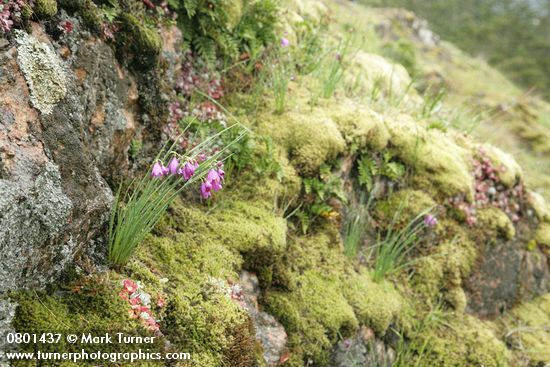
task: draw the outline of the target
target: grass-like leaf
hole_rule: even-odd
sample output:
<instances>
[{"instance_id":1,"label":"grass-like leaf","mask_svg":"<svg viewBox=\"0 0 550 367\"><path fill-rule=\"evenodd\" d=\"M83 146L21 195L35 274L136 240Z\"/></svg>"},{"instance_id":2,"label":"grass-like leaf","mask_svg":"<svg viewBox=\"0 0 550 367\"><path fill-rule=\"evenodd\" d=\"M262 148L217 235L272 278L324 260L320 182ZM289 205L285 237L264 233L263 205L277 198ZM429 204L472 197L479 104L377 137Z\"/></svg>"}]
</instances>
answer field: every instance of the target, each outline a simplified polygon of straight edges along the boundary
<instances>
[{"instance_id":1,"label":"grass-like leaf","mask_svg":"<svg viewBox=\"0 0 550 367\"><path fill-rule=\"evenodd\" d=\"M403 229L397 229L396 225L402 212L401 207L394 216L384 236L380 236L377 243L370 248L369 258L373 259L373 280L378 282L388 275L393 274L410 265L412 262L406 260L407 255L417 246L419 233L426 227L423 219L430 211L431 209L424 211L411 220Z\"/></svg>"},{"instance_id":2,"label":"grass-like leaf","mask_svg":"<svg viewBox=\"0 0 550 367\"><path fill-rule=\"evenodd\" d=\"M212 136L188 152L183 160L194 160L197 155L215 139L219 137L230 129L240 129L239 133L228 145L200 164L194 175L189 180L185 181L182 176L167 176L159 178L152 178L148 172L142 177L133 181L122 196L120 188L115 199L110 219L108 257L110 263L114 266L122 266L130 259L136 248L152 230L173 201L181 192L202 179L213 165L223 157L229 147L243 138L246 134L246 130L241 128L238 123L229 127ZM154 161L160 160L166 162L174 153L174 144L168 149L162 150Z\"/></svg>"}]
</instances>

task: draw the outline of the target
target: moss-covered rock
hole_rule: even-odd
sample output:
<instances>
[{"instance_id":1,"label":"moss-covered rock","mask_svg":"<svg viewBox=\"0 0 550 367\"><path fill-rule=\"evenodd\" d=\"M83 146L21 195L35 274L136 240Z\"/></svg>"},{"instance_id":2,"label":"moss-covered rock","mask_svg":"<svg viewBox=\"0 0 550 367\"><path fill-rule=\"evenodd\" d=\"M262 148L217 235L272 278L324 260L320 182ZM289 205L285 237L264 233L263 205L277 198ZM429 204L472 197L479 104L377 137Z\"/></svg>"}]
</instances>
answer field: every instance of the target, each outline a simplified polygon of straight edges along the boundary
<instances>
[{"instance_id":1,"label":"moss-covered rock","mask_svg":"<svg viewBox=\"0 0 550 367\"><path fill-rule=\"evenodd\" d=\"M544 247L549 250L550 250L550 223L548 223L544 222L544 223L539 224L535 234L535 240L537 244Z\"/></svg>"},{"instance_id":2,"label":"moss-covered rock","mask_svg":"<svg viewBox=\"0 0 550 367\"><path fill-rule=\"evenodd\" d=\"M461 316L457 315L448 320L445 325L437 326L430 330L426 330L422 336L427 342L426 350L422 358L422 363L427 366L458 367L471 366L500 367L508 366L511 358L511 354L504 343L496 336L494 324L482 321L472 316L468 315Z\"/></svg>"},{"instance_id":3,"label":"moss-covered rock","mask_svg":"<svg viewBox=\"0 0 550 367\"><path fill-rule=\"evenodd\" d=\"M454 221L443 220L438 225L437 234L446 239L433 249L430 255L419 258L413 265L415 271L411 280L411 287L425 306L429 309L441 301L440 297L442 294L444 300L457 311L464 311L465 297L462 288L462 279L468 276L477 257L477 251L474 243L469 240L465 232Z\"/></svg>"},{"instance_id":4,"label":"moss-covered rock","mask_svg":"<svg viewBox=\"0 0 550 367\"><path fill-rule=\"evenodd\" d=\"M482 148L486 151L487 155L492 161L494 166L501 169L497 173L499 179L501 183L510 188L519 183L523 176L522 169L512 156L495 147L491 146L485 146Z\"/></svg>"},{"instance_id":5,"label":"moss-covered rock","mask_svg":"<svg viewBox=\"0 0 550 367\"><path fill-rule=\"evenodd\" d=\"M353 308L360 323L368 326L374 330L378 335L384 335L391 323L396 323L404 313L405 303L398 291L389 282L376 283L372 281L368 275L363 274L350 277L343 289L344 294L349 303Z\"/></svg>"},{"instance_id":6,"label":"moss-covered rock","mask_svg":"<svg viewBox=\"0 0 550 367\"><path fill-rule=\"evenodd\" d=\"M530 302L520 305L512 310L502 321L504 330L507 337L507 342L511 343L517 354L526 357L531 360L532 365L544 365L550 363L550 294L546 294Z\"/></svg>"},{"instance_id":7,"label":"moss-covered rock","mask_svg":"<svg viewBox=\"0 0 550 367\"><path fill-rule=\"evenodd\" d=\"M538 193L530 191L528 193L527 200L529 204L533 209L536 216L539 221L544 222L550 222L550 212L547 207L544 197Z\"/></svg>"},{"instance_id":8,"label":"moss-covered rock","mask_svg":"<svg viewBox=\"0 0 550 367\"><path fill-rule=\"evenodd\" d=\"M499 237L505 240L509 240L515 237L515 228L508 215L501 210L495 207L491 207L489 208L482 209L477 212L478 225L483 236L489 240L496 241Z\"/></svg>"},{"instance_id":9,"label":"moss-covered rock","mask_svg":"<svg viewBox=\"0 0 550 367\"><path fill-rule=\"evenodd\" d=\"M303 111L302 113L293 111L277 116L271 115L262 115L257 118L259 132L263 135L271 137L286 150L291 163L295 166L299 173L305 175L313 175L324 162L334 158L345 149L345 141L340 132L336 123L330 119L322 109L314 109L310 112Z\"/></svg>"},{"instance_id":10,"label":"moss-covered rock","mask_svg":"<svg viewBox=\"0 0 550 367\"><path fill-rule=\"evenodd\" d=\"M387 146L389 138L389 134L381 116L368 108L362 107L348 99L342 99L338 104L332 105L326 108L329 115L338 125L341 132L348 146L353 147L354 145L358 148L369 147L377 151L381 151Z\"/></svg>"},{"instance_id":11,"label":"moss-covered rock","mask_svg":"<svg viewBox=\"0 0 550 367\"><path fill-rule=\"evenodd\" d=\"M355 85L358 93L371 94L374 89L379 88L386 94L391 94L393 98L399 98L410 99L414 94L410 91L411 79L407 71L402 65L392 62L381 56L360 50L355 53L350 66L347 68L345 78L349 85ZM406 95L409 90L411 95Z\"/></svg>"},{"instance_id":12,"label":"moss-covered rock","mask_svg":"<svg viewBox=\"0 0 550 367\"><path fill-rule=\"evenodd\" d=\"M389 226L392 222L395 228L402 228L406 226L412 221L416 219L421 219L422 214L426 214L435 209L436 205L435 201L428 195L422 191L410 189L404 189L391 194L388 199L378 202L374 211L376 219L384 226Z\"/></svg>"},{"instance_id":13,"label":"moss-covered rock","mask_svg":"<svg viewBox=\"0 0 550 367\"><path fill-rule=\"evenodd\" d=\"M473 179L470 168L471 154L468 150L456 144L451 135L435 129L426 130L420 126L411 118L405 115L401 115L394 119L385 121L390 132L390 143L391 149L399 159L415 170L415 182L421 187L434 193L448 196L463 195L469 198L473 198Z\"/></svg>"},{"instance_id":14,"label":"moss-covered rock","mask_svg":"<svg viewBox=\"0 0 550 367\"><path fill-rule=\"evenodd\" d=\"M302 360L310 358L318 365L327 365L331 348L339 336L347 336L357 329L358 323L352 308L346 301L342 293L342 286L338 279L333 277L328 277L314 270L309 270L303 274L296 277L297 288L291 292L268 292L265 301L267 310L280 320L289 334L290 348L300 348Z\"/></svg>"},{"instance_id":15,"label":"moss-covered rock","mask_svg":"<svg viewBox=\"0 0 550 367\"><path fill-rule=\"evenodd\" d=\"M162 40L157 30L145 24L132 14L122 12L117 19L120 25L120 29L116 39L118 52L120 57L125 59L124 61L128 60L130 65L140 70L153 68L158 65L159 58L162 50Z\"/></svg>"}]
</instances>

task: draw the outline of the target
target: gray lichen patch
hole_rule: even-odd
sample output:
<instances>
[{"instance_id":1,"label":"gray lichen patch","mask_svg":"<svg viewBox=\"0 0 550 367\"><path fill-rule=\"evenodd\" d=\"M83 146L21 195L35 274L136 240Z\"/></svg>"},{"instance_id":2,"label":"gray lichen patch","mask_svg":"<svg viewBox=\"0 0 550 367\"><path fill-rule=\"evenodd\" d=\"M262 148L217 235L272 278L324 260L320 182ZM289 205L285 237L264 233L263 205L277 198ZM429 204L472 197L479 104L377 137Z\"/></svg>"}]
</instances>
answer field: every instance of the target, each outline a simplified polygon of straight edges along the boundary
<instances>
[{"instance_id":1,"label":"gray lichen patch","mask_svg":"<svg viewBox=\"0 0 550 367\"><path fill-rule=\"evenodd\" d=\"M17 61L24 75L30 90L30 98L33 106L45 114L51 113L54 106L65 97L67 91L65 74L61 65L61 61L49 45L40 41L23 31L16 31L16 37L18 54Z\"/></svg>"},{"instance_id":2,"label":"gray lichen patch","mask_svg":"<svg viewBox=\"0 0 550 367\"><path fill-rule=\"evenodd\" d=\"M11 324L12 321L15 315L17 304L9 301L11 300L7 299L0 298L0 367L9 367L10 365L6 358L4 358L4 353L14 349L14 345L7 344L6 338L7 334L15 332Z\"/></svg>"},{"instance_id":3,"label":"gray lichen patch","mask_svg":"<svg viewBox=\"0 0 550 367\"><path fill-rule=\"evenodd\" d=\"M50 240L55 240L65 226L73 208L73 204L63 191L61 185L61 178L57 166L48 162L34 182L22 179L16 182L0 179L0 245L0 294L8 289L33 284L43 284L57 272L53 263L70 261L71 243L65 246L58 241L59 245L52 246ZM49 262L49 268L40 267L41 272L35 272L28 270L37 268L44 261ZM58 256L63 259L57 261ZM69 246L69 251L64 247Z\"/></svg>"}]
</instances>

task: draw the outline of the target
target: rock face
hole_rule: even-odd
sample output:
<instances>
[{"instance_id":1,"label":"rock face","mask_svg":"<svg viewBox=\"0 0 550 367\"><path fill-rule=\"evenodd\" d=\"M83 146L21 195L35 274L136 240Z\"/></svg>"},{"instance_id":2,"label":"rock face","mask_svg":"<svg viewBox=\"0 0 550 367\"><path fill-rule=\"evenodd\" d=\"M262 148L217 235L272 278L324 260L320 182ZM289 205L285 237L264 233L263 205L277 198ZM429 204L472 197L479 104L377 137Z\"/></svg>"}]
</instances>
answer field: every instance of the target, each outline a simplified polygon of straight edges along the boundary
<instances>
[{"instance_id":1,"label":"rock face","mask_svg":"<svg viewBox=\"0 0 550 367\"><path fill-rule=\"evenodd\" d=\"M76 257L80 266L88 266L90 271L98 261L86 261L89 255L105 244L101 237L113 198L105 179L128 165L127 149L136 129L138 92L136 83L126 70L119 65L112 49L102 41L79 29L79 19L70 19L75 26L74 31L55 40L51 39L38 24L34 24L31 35L19 30L14 41L0 52L0 292L13 288L41 286L55 279Z\"/></svg>"},{"instance_id":2,"label":"rock face","mask_svg":"<svg viewBox=\"0 0 550 367\"><path fill-rule=\"evenodd\" d=\"M11 347L6 341L6 337L7 333L16 332L10 324L14 317L16 309L16 304L12 303L8 300L0 300L0 367L7 367L10 365L6 362L3 362L3 353L9 351Z\"/></svg>"},{"instance_id":3,"label":"rock face","mask_svg":"<svg viewBox=\"0 0 550 367\"><path fill-rule=\"evenodd\" d=\"M240 275L240 283L243 289L244 304L253 321L256 332L256 338L261 344L263 348L263 357L268 366L278 366L281 359L286 349L287 335L283 326L271 315L258 309L258 304L257 300L260 294L259 281L255 274L244 271Z\"/></svg>"},{"instance_id":4,"label":"rock face","mask_svg":"<svg viewBox=\"0 0 550 367\"><path fill-rule=\"evenodd\" d=\"M518 236L512 240L495 243L489 243L483 248L471 274L465 282L465 288L468 298L467 310L483 318L492 318L503 315L521 300L528 300L547 292L550 276L547 257L540 249L526 250L525 245L533 235L524 223L518 226Z\"/></svg>"}]
</instances>

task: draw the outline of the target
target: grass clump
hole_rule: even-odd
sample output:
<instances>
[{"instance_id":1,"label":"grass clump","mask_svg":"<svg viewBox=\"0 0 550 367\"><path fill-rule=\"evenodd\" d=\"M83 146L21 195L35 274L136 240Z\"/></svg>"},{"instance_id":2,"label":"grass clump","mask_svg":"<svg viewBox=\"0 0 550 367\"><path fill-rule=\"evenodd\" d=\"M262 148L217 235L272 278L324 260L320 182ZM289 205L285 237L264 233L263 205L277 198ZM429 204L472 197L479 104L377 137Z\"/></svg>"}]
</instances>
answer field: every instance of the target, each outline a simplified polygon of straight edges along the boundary
<instances>
[{"instance_id":1,"label":"grass clump","mask_svg":"<svg viewBox=\"0 0 550 367\"><path fill-rule=\"evenodd\" d=\"M351 259L356 257L363 243L366 229L369 219L368 211L370 202L365 203L365 201L362 197L360 200L352 202L348 207L348 211L343 227L343 233L344 251L347 257Z\"/></svg>"},{"instance_id":2,"label":"grass clump","mask_svg":"<svg viewBox=\"0 0 550 367\"><path fill-rule=\"evenodd\" d=\"M200 164L196 163L197 157L203 148L207 147L211 141L233 127L229 127L206 140L188 152L187 156L179 156L182 162L186 162L194 167L190 177L186 177L185 170L186 166L181 168L177 159L178 154L173 150L173 146L165 152L160 153L151 175L161 176L170 173L172 177L155 177L151 178L148 174L132 183L124 195L117 194L111 215L109 226L109 250L108 257L111 264L115 266L123 266L134 252L136 248L151 231L176 197L191 185L204 178L214 170L212 167L228 148L226 147ZM227 146L230 146L241 139L245 135L244 130ZM165 167L160 162L167 162L171 156L170 165L176 160L175 167Z\"/></svg>"},{"instance_id":3,"label":"grass clump","mask_svg":"<svg viewBox=\"0 0 550 367\"><path fill-rule=\"evenodd\" d=\"M379 235L377 243L369 248L369 256L372 260L373 268L373 280L378 282L389 275L394 274L410 265L412 261L406 261L407 256L415 249L418 243L418 238L426 226L424 218L429 214L430 210L423 211L415 217L402 228L398 228L396 225L399 221L402 208L399 209L394 216L384 235Z\"/></svg>"}]
</instances>

